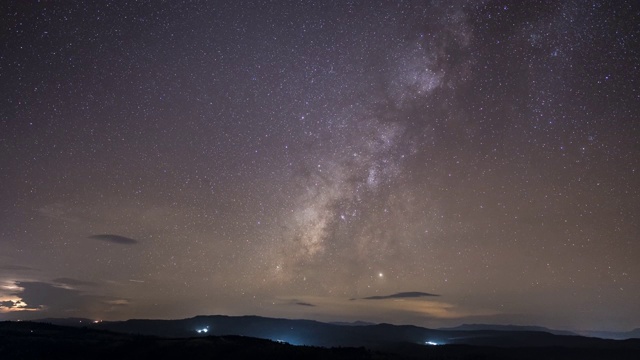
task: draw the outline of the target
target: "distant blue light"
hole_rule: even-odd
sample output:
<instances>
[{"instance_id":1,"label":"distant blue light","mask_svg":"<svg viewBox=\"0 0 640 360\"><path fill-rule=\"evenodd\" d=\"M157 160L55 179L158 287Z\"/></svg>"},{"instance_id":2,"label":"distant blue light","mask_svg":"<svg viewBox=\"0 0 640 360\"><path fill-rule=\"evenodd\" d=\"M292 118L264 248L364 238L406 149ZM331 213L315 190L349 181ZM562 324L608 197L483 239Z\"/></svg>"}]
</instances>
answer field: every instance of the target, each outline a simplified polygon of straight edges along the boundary
<instances>
[{"instance_id":1,"label":"distant blue light","mask_svg":"<svg viewBox=\"0 0 640 360\"><path fill-rule=\"evenodd\" d=\"M209 326L207 326L207 327L199 329L196 329L196 332L199 334L208 333L209 329Z\"/></svg>"},{"instance_id":2,"label":"distant blue light","mask_svg":"<svg viewBox=\"0 0 640 360\"><path fill-rule=\"evenodd\" d=\"M278 343L287 344L296 346L303 345L308 345L298 337L285 334L281 334L268 338L271 340Z\"/></svg>"}]
</instances>

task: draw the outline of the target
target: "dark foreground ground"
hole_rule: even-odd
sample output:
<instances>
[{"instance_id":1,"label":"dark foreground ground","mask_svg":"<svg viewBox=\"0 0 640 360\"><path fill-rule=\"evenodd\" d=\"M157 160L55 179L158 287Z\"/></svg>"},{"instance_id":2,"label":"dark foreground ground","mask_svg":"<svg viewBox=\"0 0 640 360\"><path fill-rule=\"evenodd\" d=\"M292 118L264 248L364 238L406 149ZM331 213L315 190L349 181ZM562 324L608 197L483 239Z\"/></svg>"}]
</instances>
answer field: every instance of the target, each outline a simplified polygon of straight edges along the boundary
<instances>
[{"instance_id":1,"label":"dark foreground ground","mask_svg":"<svg viewBox=\"0 0 640 360\"><path fill-rule=\"evenodd\" d=\"M640 351L633 349L574 348L562 347L514 348L504 348L461 345L427 346L409 343L396 343L382 350L370 350L363 347L355 348L328 348L304 346L297 346L261 339L239 336L216 336L189 338L167 338L117 333L95 329L61 326L43 323L21 322L0 322L0 359L526 359L640 359Z\"/></svg>"}]
</instances>

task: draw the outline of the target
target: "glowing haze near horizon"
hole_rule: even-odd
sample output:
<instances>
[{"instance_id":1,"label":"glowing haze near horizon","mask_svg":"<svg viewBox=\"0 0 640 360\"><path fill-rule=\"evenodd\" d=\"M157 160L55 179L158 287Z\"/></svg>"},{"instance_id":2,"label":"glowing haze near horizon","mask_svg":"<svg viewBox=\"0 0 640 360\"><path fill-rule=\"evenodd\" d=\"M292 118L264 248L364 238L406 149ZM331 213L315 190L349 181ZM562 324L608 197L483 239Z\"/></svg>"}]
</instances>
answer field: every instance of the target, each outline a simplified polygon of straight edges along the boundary
<instances>
[{"instance_id":1,"label":"glowing haze near horizon","mask_svg":"<svg viewBox=\"0 0 640 360\"><path fill-rule=\"evenodd\" d=\"M0 79L0 319L83 317L95 319L180 318L204 314L257 315L337 321L361 320L436 327L467 323L532 324L558 328L627 330L640 326L640 178L639 6L634 1L334 1L296 1L42 2L20 1L2 5Z\"/></svg>"}]
</instances>

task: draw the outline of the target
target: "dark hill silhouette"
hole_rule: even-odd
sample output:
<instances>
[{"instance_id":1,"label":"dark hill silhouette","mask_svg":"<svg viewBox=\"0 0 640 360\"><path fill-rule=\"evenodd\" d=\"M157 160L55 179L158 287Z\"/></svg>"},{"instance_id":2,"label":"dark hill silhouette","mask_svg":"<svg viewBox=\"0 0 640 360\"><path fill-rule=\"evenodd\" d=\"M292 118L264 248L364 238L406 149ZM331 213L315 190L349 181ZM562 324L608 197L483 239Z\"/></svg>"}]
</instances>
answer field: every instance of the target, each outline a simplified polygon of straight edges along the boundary
<instances>
[{"instance_id":1,"label":"dark hill silhouette","mask_svg":"<svg viewBox=\"0 0 640 360\"><path fill-rule=\"evenodd\" d=\"M422 346L429 342L438 344L506 347L548 347L555 346L579 348L626 349L640 349L640 340L618 341L572 335L557 335L543 331L533 331L519 328L515 331L499 330L437 330L408 325L401 326L388 324L382 324L355 326L345 326L308 320L275 319L256 316L245 316L235 317L216 315L214 316L198 316L193 318L177 320L131 320L115 322L88 323L87 327L121 333L177 338L211 335L217 336L230 335L247 336L300 345L331 347L341 346L356 347L363 346L373 349L385 349L400 343L416 344ZM197 334L197 329L207 329L206 333Z\"/></svg>"},{"instance_id":2,"label":"dark hill silhouette","mask_svg":"<svg viewBox=\"0 0 640 360\"><path fill-rule=\"evenodd\" d=\"M33 320L33 322L45 323L64 326L82 327L94 323L94 320L86 318L77 318L74 317L70 318L45 318L41 319Z\"/></svg>"},{"instance_id":3,"label":"dark hill silhouette","mask_svg":"<svg viewBox=\"0 0 640 360\"><path fill-rule=\"evenodd\" d=\"M624 346L604 347L566 347L562 346L542 347L496 347L461 345L428 346L410 342L387 343L384 349L373 350L362 347L327 348L306 346L297 346L275 341L239 336L208 336L172 338L115 332L86 327L74 327L32 322L0 322L0 359L123 359L184 359L197 358L220 359L398 359L415 359L420 358L436 360L489 359L517 359L526 360L549 359L570 359L593 360L598 359L637 360L640 354L637 342L617 342ZM410 334L416 327L399 327L383 325L370 328L384 331L401 328L404 335ZM169 325L176 321L150 322L156 325ZM362 327L347 326L348 329L361 329ZM270 320L262 318L251 317L250 322L257 319ZM139 325L144 320L134 320Z\"/></svg>"},{"instance_id":4,"label":"dark hill silhouette","mask_svg":"<svg viewBox=\"0 0 640 360\"><path fill-rule=\"evenodd\" d=\"M332 349L294 346L262 339L237 336L186 338L175 339L117 333L101 330L89 329L85 327L73 327L31 322L0 322L0 358L28 360L33 359L152 359L189 359L193 358L228 359L371 359L372 355L365 348L350 348Z\"/></svg>"}]
</instances>

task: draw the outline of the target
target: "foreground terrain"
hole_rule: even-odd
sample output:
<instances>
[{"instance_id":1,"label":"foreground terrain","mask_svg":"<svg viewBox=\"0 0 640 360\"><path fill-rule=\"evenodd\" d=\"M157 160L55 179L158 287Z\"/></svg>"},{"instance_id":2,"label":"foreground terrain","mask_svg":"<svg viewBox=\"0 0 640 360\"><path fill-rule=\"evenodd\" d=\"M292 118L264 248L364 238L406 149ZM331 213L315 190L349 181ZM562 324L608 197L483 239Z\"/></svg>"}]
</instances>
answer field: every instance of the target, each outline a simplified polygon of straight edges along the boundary
<instances>
[{"instance_id":1,"label":"foreground terrain","mask_svg":"<svg viewBox=\"0 0 640 360\"><path fill-rule=\"evenodd\" d=\"M216 336L167 337L112 331L86 327L53 325L48 323L26 322L0 322L0 358L5 359L153 359L195 358L202 359L390 359L563 359L640 359L640 346L637 340L617 342L606 342L596 341L591 345L585 340L581 346L514 346L506 347L467 345L462 344L433 346L407 341L382 341L376 346L343 347L297 346L285 342L236 335ZM357 333L359 327L343 327L347 330ZM500 334L503 340L515 334Z\"/></svg>"}]
</instances>

